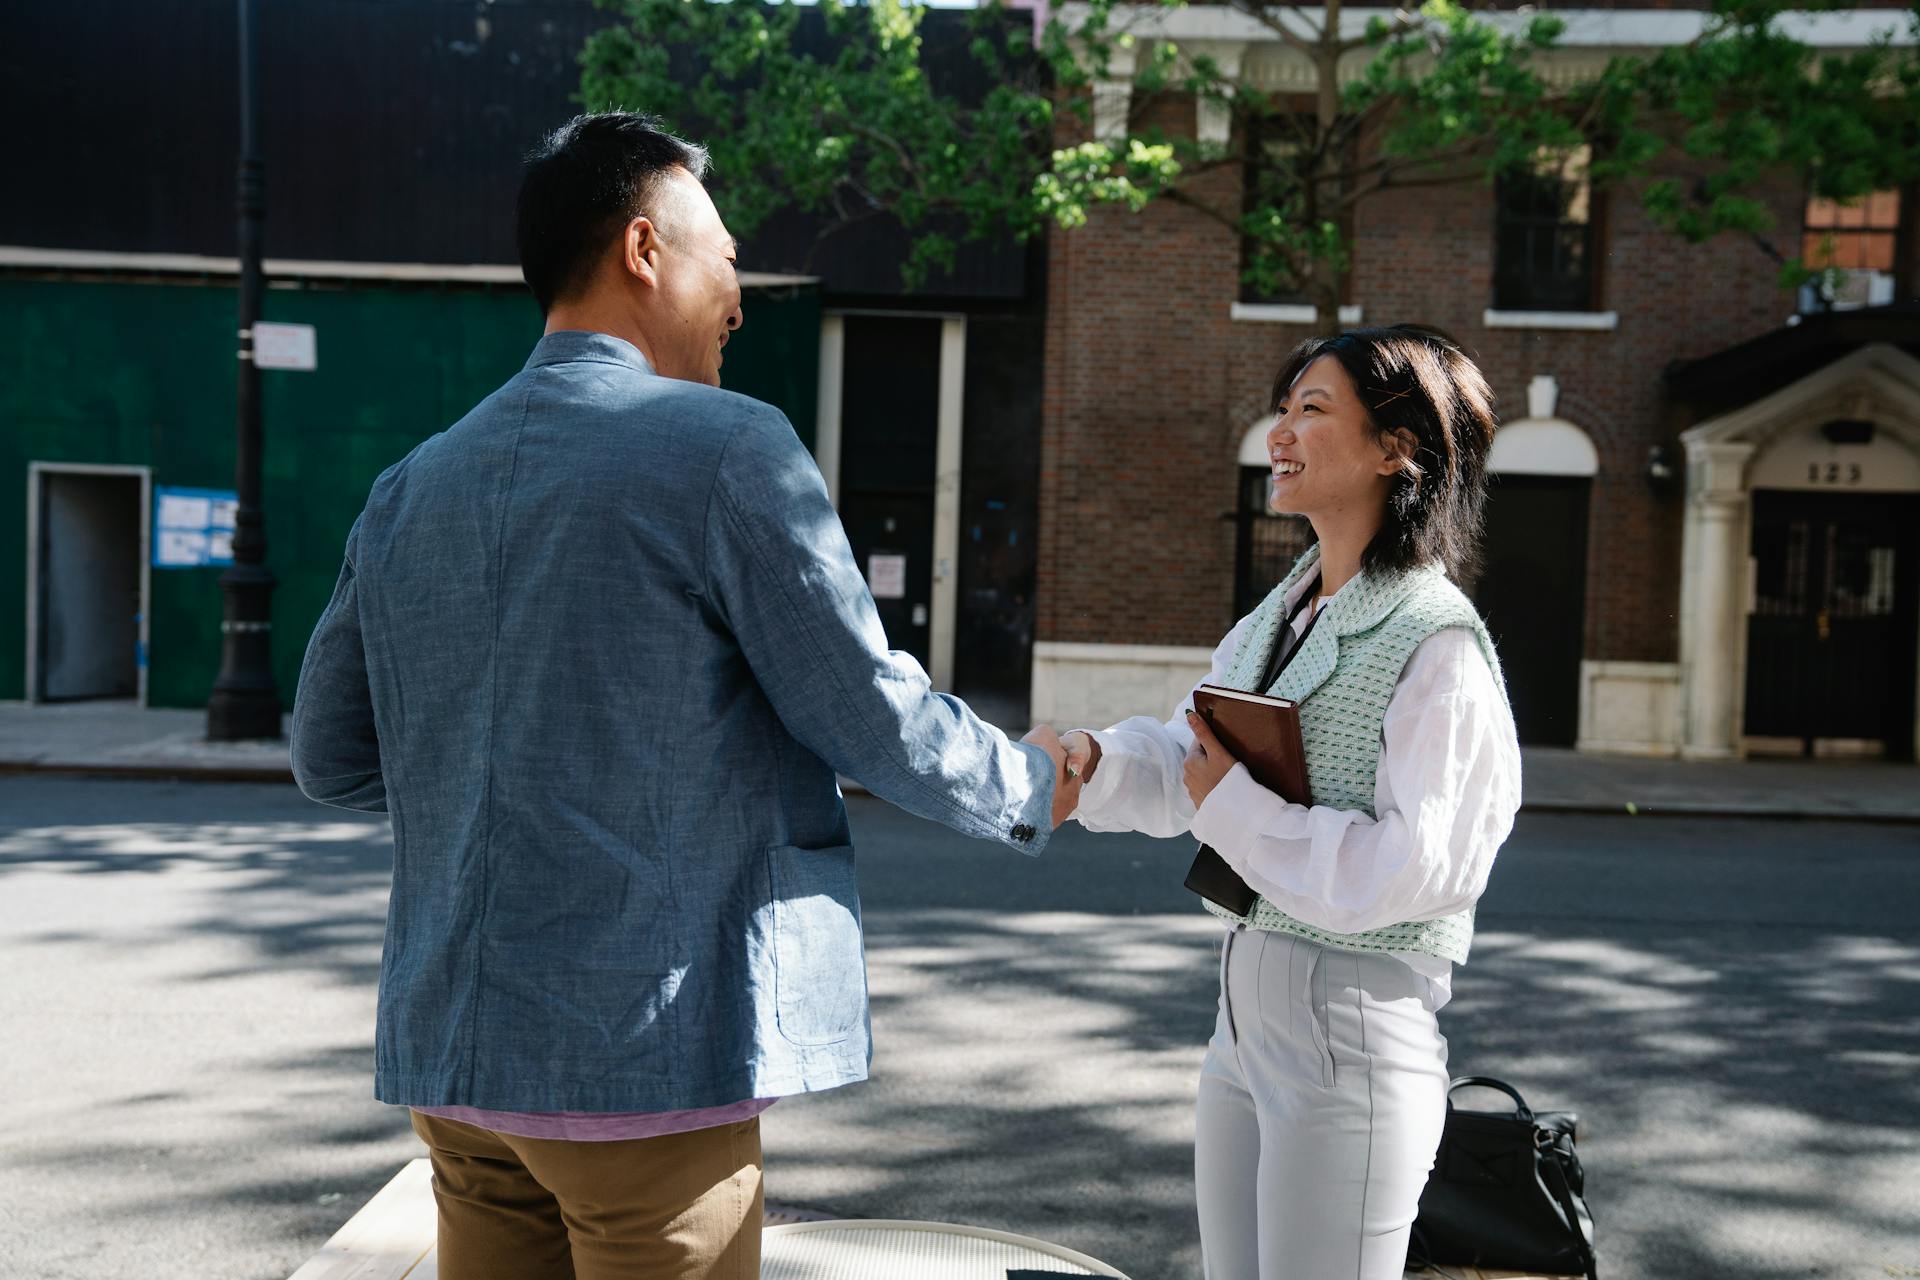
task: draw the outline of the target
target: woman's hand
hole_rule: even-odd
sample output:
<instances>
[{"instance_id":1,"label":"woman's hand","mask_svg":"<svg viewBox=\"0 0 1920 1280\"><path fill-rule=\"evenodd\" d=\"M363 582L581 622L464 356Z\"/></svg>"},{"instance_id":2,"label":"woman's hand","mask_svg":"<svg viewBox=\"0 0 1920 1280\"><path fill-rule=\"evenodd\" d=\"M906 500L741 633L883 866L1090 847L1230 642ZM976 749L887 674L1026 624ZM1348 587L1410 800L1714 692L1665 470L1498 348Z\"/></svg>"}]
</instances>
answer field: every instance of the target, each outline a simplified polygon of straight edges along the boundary
<instances>
[{"instance_id":1,"label":"woman's hand","mask_svg":"<svg viewBox=\"0 0 1920 1280\"><path fill-rule=\"evenodd\" d=\"M1101 749L1097 740L1088 731L1075 729L1061 736L1060 742L1067 755L1067 773L1082 783L1090 781L1098 765L1101 755Z\"/></svg>"},{"instance_id":2,"label":"woman's hand","mask_svg":"<svg viewBox=\"0 0 1920 1280\"><path fill-rule=\"evenodd\" d=\"M1049 756L1055 768L1056 782L1051 815L1052 829L1058 829L1077 807L1083 782L1069 763L1068 755L1050 725L1039 725L1030 730L1020 741L1041 747Z\"/></svg>"},{"instance_id":3,"label":"woman's hand","mask_svg":"<svg viewBox=\"0 0 1920 1280\"><path fill-rule=\"evenodd\" d=\"M1194 737L1194 743L1184 761L1184 782L1197 812L1211 793L1238 762L1220 743L1205 720L1190 709L1186 714L1188 726Z\"/></svg>"}]
</instances>

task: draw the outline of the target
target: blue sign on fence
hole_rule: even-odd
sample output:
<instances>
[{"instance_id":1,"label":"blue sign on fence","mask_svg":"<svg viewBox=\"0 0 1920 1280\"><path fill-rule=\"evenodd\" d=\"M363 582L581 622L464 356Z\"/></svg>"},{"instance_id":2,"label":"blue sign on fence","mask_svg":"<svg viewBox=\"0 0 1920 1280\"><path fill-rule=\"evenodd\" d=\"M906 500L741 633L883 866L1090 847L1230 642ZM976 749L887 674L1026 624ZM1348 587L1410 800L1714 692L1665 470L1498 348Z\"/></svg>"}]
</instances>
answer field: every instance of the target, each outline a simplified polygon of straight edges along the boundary
<instances>
[{"instance_id":1,"label":"blue sign on fence","mask_svg":"<svg viewBox=\"0 0 1920 1280\"><path fill-rule=\"evenodd\" d=\"M160 486L155 489L155 521L152 562L158 568L214 567L231 565L237 492Z\"/></svg>"}]
</instances>

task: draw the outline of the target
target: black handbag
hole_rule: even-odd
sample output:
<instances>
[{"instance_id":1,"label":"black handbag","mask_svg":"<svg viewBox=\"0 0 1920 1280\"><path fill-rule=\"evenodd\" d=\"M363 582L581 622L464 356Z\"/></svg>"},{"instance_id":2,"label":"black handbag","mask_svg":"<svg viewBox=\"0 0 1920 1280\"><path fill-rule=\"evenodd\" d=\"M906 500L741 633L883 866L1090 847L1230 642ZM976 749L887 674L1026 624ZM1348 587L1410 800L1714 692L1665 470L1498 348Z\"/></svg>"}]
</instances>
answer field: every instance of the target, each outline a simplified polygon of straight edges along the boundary
<instances>
[{"instance_id":1,"label":"black handbag","mask_svg":"<svg viewBox=\"0 0 1920 1280\"><path fill-rule=\"evenodd\" d=\"M1410 1247L1410 1266L1440 1263L1596 1278L1591 1217L1584 1201L1584 1175L1575 1147L1576 1115L1570 1112L1533 1112L1513 1086L1489 1077L1469 1076L1450 1082L1444 1131L1432 1171L1421 1198ZM1481 1086L1507 1093L1516 1104L1512 1113L1465 1111L1453 1107L1452 1092L1471 1086Z\"/></svg>"}]
</instances>

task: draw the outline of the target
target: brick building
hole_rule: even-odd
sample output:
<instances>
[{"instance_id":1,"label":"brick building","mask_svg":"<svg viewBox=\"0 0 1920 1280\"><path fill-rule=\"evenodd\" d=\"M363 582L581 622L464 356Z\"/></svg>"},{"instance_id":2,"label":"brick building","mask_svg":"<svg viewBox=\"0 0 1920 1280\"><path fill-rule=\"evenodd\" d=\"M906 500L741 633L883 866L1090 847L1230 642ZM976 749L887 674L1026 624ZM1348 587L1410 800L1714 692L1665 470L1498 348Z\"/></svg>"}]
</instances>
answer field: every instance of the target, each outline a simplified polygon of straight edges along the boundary
<instances>
[{"instance_id":1,"label":"brick building","mask_svg":"<svg viewBox=\"0 0 1920 1280\"><path fill-rule=\"evenodd\" d=\"M1886 193L1854 211L1821 206L1785 175L1769 196L1790 252L1803 225L1860 265L1836 311L1780 289L1773 261L1734 236L1693 247L1651 223L1632 190L1591 190L1578 180L1517 200L1509 188L1475 184L1386 191L1358 204L1342 323L1431 322L1475 352L1500 398L1484 572L1471 588L1500 640L1524 740L1597 750L1716 758L1779 750L1913 755L1920 604L1920 201L1913 190ZM1302 523L1266 515L1265 406L1283 353L1315 331L1312 307L1250 300L1235 231L1165 201L1136 216L1108 209L1050 245L1033 718L1075 725L1167 710L1205 666L1211 647L1305 546ZM1197 8L1156 15L1139 31L1211 53L1252 90L1312 95L1313 66L1230 8ZM1543 74L1582 75L1615 51L1688 39L1700 16L1683 10L1560 10L1570 27ZM1095 102L1097 121L1145 112L1169 132L1225 128L1223 117L1176 97L1117 103ZM1804 38L1831 48L1853 47L1895 13L1841 12ZM1577 247L1572 260L1538 254L1545 231ZM1241 175L1226 168L1207 177L1230 202Z\"/></svg>"}]
</instances>

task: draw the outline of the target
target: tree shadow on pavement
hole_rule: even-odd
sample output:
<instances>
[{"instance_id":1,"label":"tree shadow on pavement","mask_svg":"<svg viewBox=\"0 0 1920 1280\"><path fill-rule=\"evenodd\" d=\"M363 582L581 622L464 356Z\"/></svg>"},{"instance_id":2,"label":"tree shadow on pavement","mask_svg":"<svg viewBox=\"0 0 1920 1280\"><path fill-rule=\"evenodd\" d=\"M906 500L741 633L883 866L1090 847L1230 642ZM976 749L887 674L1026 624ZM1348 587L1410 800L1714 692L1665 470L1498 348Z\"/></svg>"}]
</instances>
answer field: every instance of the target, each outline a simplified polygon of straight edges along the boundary
<instances>
[{"instance_id":1,"label":"tree shadow on pavement","mask_svg":"<svg viewBox=\"0 0 1920 1280\"><path fill-rule=\"evenodd\" d=\"M9 794L0 837L0 968L21 978L0 991L0 1017L26 1032L0 1048L0 1073L36 1102L0 1128L0 1275L284 1276L418 1150L403 1113L370 1100L372 1009L391 859L384 823L309 806L286 788L84 788ZM1920 933L1897 906L1899 837L1856 836L1826 852L1821 874L1882 909L1808 910L1788 878L1741 871L1738 831L1724 833L1726 865L1674 860L1672 826L1521 828L1482 910L1475 952L1442 1019L1454 1073L1502 1076L1538 1107L1578 1109L1607 1280L1920 1274ZM1192 844L1066 833L1037 860L952 836L868 801L856 804L877 1057L870 1083L780 1103L765 1117L769 1198L850 1216L918 1217L1016 1230L1086 1251L1142 1280L1198 1274L1191 1173L1192 1092L1213 1018L1220 928L1178 886ZM1733 900L1697 921L1676 908L1692 874L1716 875Z\"/></svg>"}]
</instances>

